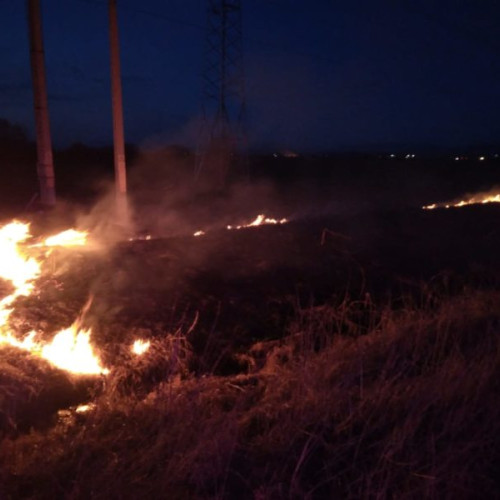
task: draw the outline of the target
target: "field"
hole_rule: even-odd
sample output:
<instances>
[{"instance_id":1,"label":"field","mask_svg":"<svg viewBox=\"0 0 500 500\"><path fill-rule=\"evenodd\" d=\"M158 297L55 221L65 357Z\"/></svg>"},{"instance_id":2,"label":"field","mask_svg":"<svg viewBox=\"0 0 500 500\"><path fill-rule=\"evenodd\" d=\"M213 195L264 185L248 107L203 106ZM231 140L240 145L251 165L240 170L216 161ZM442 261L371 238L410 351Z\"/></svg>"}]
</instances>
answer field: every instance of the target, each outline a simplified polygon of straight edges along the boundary
<instances>
[{"instance_id":1,"label":"field","mask_svg":"<svg viewBox=\"0 0 500 500\"><path fill-rule=\"evenodd\" d=\"M55 249L45 263L32 295L18 298L9 325L20 335L36 329L48 339L79 317L92 334L94 347L109 375L74 376L12 346L0 348L0 497L10 499L99 498L221 498L256 499L307 498L500 498L499 468L500 292L499 229L500 207L494 204L422 211L421 205L495 187L498 164L492 161L479 170L476 164L458 167L438 159L416 163L365 158L307 159L254 159L251 181L235 183L223 194L186 196L182 167L191 159L178 150L173 156L142 155L130 176L135 225L130 241L106 217L106 201L96 202L106 172L82 184L68 174L62 185L67 199L80 199L79 208L67 201L52 214L25 212L36 236L69 223L87 224L100 244L95 248ZM226 225L248 224L259 212L288 222L228 230ZM137 338L151 343L144 355L134 355L129 348ZM19 201L12 192L3 222ZM165 163L175 167L158 175L158 165ZM8 283L1 283L2 297L8 294Z\"/></svg>"}]
</instances>

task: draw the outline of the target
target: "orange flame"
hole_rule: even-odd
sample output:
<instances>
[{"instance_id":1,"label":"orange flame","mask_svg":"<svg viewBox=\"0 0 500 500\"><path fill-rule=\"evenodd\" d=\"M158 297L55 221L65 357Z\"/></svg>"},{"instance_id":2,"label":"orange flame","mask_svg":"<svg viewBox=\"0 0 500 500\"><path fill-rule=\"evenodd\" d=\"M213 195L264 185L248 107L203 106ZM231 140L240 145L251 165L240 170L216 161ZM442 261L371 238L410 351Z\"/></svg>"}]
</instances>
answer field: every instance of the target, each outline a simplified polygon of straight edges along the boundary
<instances>
[{"instance_id":1,"label":"orange flame","mask_svg":"<svg viewBox=\"0 0 500 500\"><path fill-rule=\"evenodd\" d=\"M432 210L438 208L457 208L469 205L477 204L500 203L500 193L490 193L479 193L469 198L457 201L451 202L439 203L435 203L428 205L423 206L422 209L427 210Z\"/></svg>"},{"instance_id":2,"label":"orange flame","mask_svg":"<svg viewBox=\"0 0 500 500\"><path fill-rule=\"evenodd\" d=\"M226 226L228 230L246 228L258 226L266 224L283 224L288 222L288 219L284 218L279 220L272 218L267 217L263 214L259 214L251 223L234 226L230 225Z\"/></svg>"},{"instance_id":3,"label":"orange flame","mask_svg":"<svg viewBox=\"0 0 500 500\"><path fill-rule=\"evenodd\" d=\"M140 356L141 355L148 351L150 347L150 341L146 341L141 339L138 339L134 341L134 342L131 349L133 353Z\"/></svg>"},{"instance_id":4,"label":"orange flame","mask_svg":"<svg viewBox=\"0 0 500 500\"><path fill-rule=\"evenodd\" d=\"M89 375L100 374L108 374L109 370L101 366L99 359L95 356L93 349L90 343L90 330L80 330L77 321L68 328L57 333L51 342L41 347L40 356L50 362L57 367L75 374L85 374Z\"/></svg>"},{"instance_id":5,"label":"orange flame","mask_svg":"<svg viewBox=\"0 0 500 500\"><path fill-rule=\"evenodd\" d=\"M72 229L67 230L53 236L49 237L44 240L44 245L47 246L82 246L86 245L87 241L88 233L83 231L79 231Z\"/></svg>"},{"instance_id":6,"label":"orange flame","mask_svg":"<svg viewBox=\"0 0 500 500\"><path fill-rule=\"evenodd\" d=\"M55 366L75 374L105 374L110 371L102 367L90 344L90 331L80 330L76 321L72 326L56 334L50 343L36 342L36 332L30 332L24 339L19 339L9 330L9 319L12 312L15 299L20 296L29 296L33 289L35 280L39 277L41 270L41 263L35 259L26 255L22 245L30 238L29 225L15 221L0 228L0 278L10 282L14 286L14 291L0 301L0 344L6 344L29 352L47 360ZM44 246L63 245L68 246L85 244L86 238L86 233L80 233L74 230L68 230L45 240Z\"/></svg>"},{"instance_id":7,"label":"orange flame","mask_svg":"<svg viewBox=\"0 0 500 500\"><path fill-rule=\"evenodd\" d=\"M24 242L30 237L29 230L29 225L15 221L0 228L0 277L7 281L10 281L15 288L15 292L10 296L2 300L1 304L8 299L9 304L17 297L23 295L29 295L33 287L32 281L38 277L40 273L40 264L34 259L19 250L19 245Z\"/></svg>"}]
</instances>

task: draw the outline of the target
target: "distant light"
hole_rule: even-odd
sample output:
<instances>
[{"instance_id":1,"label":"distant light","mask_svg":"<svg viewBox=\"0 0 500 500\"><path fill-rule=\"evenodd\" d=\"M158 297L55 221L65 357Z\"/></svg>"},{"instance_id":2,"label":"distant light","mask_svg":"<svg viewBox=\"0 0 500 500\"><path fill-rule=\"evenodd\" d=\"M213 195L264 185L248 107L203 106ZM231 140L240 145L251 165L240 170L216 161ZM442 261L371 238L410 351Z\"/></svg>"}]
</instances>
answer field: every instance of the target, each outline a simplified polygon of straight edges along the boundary
<instances>
[{"instance_id":1,"label":"distant light","mask_svg":"<svg viewBox=\"0 0 500 500\"><path fill-rule=\"evenodd\" d=\"M485 159L485 157L484 156L480 156L479 159L479 161L484 161Z\"/></svg>"},{"instance_id":2,"label":"distant light","mask_svg":"<svg viewBox=\"0 0 500 500\"><path fill-rule=\"evenodd\" d=\"M460 157L455 157L455 161L459 161L460 159Z\"/></svg>"},{"instance_id":3,"label":"distant light","mask_svg":"<svg viewBox=\"0 0 500 500\"><path fill-rule=\"evenodd\" d=\"M195 237L204 235L205 233L204 231L200 230L199 230L195 232L194 235Z\"/></svg>"},{"instance_id":4,"label":"distant light","mask_svg":"<svg viewBox=\"0 0 500 500\"><path fill-rule=\"evenodd\" d=\"M276 158L278 157L278 154L277 153L273 153L273 157Z\"/></svg>"},{"instance_id":5,"label":"distant light","mask_svg":"<svg viewBox=\"0 0 500 500\"><path fill-rule=\"evenodd\" d=\"M392 158L395 158L395 154L390 154L391 159Z\"/></svg>"}]
</instances>

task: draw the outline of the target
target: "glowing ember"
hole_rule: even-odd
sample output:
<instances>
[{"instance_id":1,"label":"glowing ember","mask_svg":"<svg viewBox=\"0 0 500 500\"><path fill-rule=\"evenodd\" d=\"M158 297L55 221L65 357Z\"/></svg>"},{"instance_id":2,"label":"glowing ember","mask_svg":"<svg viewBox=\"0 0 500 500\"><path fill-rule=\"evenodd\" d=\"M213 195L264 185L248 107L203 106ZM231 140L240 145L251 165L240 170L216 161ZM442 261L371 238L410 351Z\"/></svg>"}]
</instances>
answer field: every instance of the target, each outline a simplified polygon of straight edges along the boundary
<instances>
[{"instance_id":1,"label":"glowing ember","mask_svg":"<svg viewBox=\"0 0 500 500\"><path fill-rule=\"evenodd\" d=\"M131 349L133 353L137 355L141 355L145 353L150 347L150 341L145 341L141 339L137 339L133 344Z\"/></svg>"},{"instance_id":2,"label":"glowing ember","mask_svg":"<svg viewBox=\"0 0 500 500\"><path fill-rule=\"evenodd\" d=\"M457 208L469 205L477 204L500 203L500 193L488 193L479 193L467 199L453 202L435 203L421 207L425 210L432 210L436 208L448 208L453 207Z\"/></svg>"},{"instance_id":3,"label":"glowing ember","mask_svg":"<svg viewBox=\"0 0 500 500\"><path fill-rule=\"evenodd\" d=\"M9 329L9 319L12 312L15 299L20 296L29 296L33 290L34 282L40 275L41 263L25 254L23 245L30 237L28 224L15 221L0 228L0 277L13 285L14 291L0 301L0 344L6 344L29 352L47 360L59 368L78 374L105 374L109 371L102 367L98 359L94 354L89 339L91 331L79 331L77 321L70 327L56 334L51 343L36 342L37 332L31 332L22 339L18 339ZM46 240L44 245L83 245L86 240L86 236L73 230L69 230Z\"/></svg>"},{"instance_id":4,"label":"glowing ember","mask_svg":"<svg viewBox=\"0 0 500 500\"><path fill-rule=\"evenodd\" d=\"M76 407L75 412L78 413L85 413L95 409L96 405L92 403L88 403L90 404L83 404Z\"/></svg>"},{"instance_id":5,"label":"glowing ember","mask_svg":"<svg viewBox=\"0 0 500 500\"><path fill-rule=\"evenodd\" d=\"M87 242L88 233L79 231L73 229L69 229L58 234L50 237L44 240L44 246L84 246Z\"/></svg>"},{"instance_id":6,"label":"glowing ember","mask_svg":"<svg viewBox=\"0 0 500 500\"><path fill-rule=\"evenodd\" d=\"M195 237L204 235L205 233L204 231L200 230L197 231L193 234Z\"/></svg>"},{"instance_id":7,"label":"glowing ember","mask_svg":"<svg viewBox=\"0 0 500 500\"><path fill-rule=\"evenodd\" d=\"M148 234L146 235L140 235L133 237L128 238L128 241L132 242L135 241L142 241L144 240L149 241L153 239L152 235Z\"/></svg>"},{"instance_id":8,"label":"glowing ember","mask_svg":"<svg viewBox=\"0 0 500 500\"><path fill-rule=\"evenodd\" d=\"M266 224L283 224L289 221L285 218L279 220L267 217L263 214L259 214L251 223L235 226L230 225L226 226L228 230L246 228L258 226Z\"/></svg>"}]
</instances>

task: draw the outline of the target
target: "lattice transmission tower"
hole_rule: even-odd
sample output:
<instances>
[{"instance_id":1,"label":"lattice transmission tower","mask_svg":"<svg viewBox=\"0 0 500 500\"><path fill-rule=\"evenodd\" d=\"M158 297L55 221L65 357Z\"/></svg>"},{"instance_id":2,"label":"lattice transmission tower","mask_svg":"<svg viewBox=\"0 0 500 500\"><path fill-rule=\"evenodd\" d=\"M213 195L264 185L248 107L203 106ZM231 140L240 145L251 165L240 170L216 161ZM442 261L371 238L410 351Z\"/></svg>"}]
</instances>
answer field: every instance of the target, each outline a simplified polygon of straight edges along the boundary
<instances>
[{"instance_id":1,"label":"lattice transmission tower","mask_svg":"<svg viewBox=\"0 0 500 500\"><path fill-rule=\"evenodd\" d=\"M247 162L247 143L245 126L246 112L242 38L242 12L240 0L208 0L207 22L203 73L202 78L202 120L198 143L198 152L196 166L196 179L206 186L217 189L223 188L231 177L245 173Z\"/></svg>"}]
</instances>

